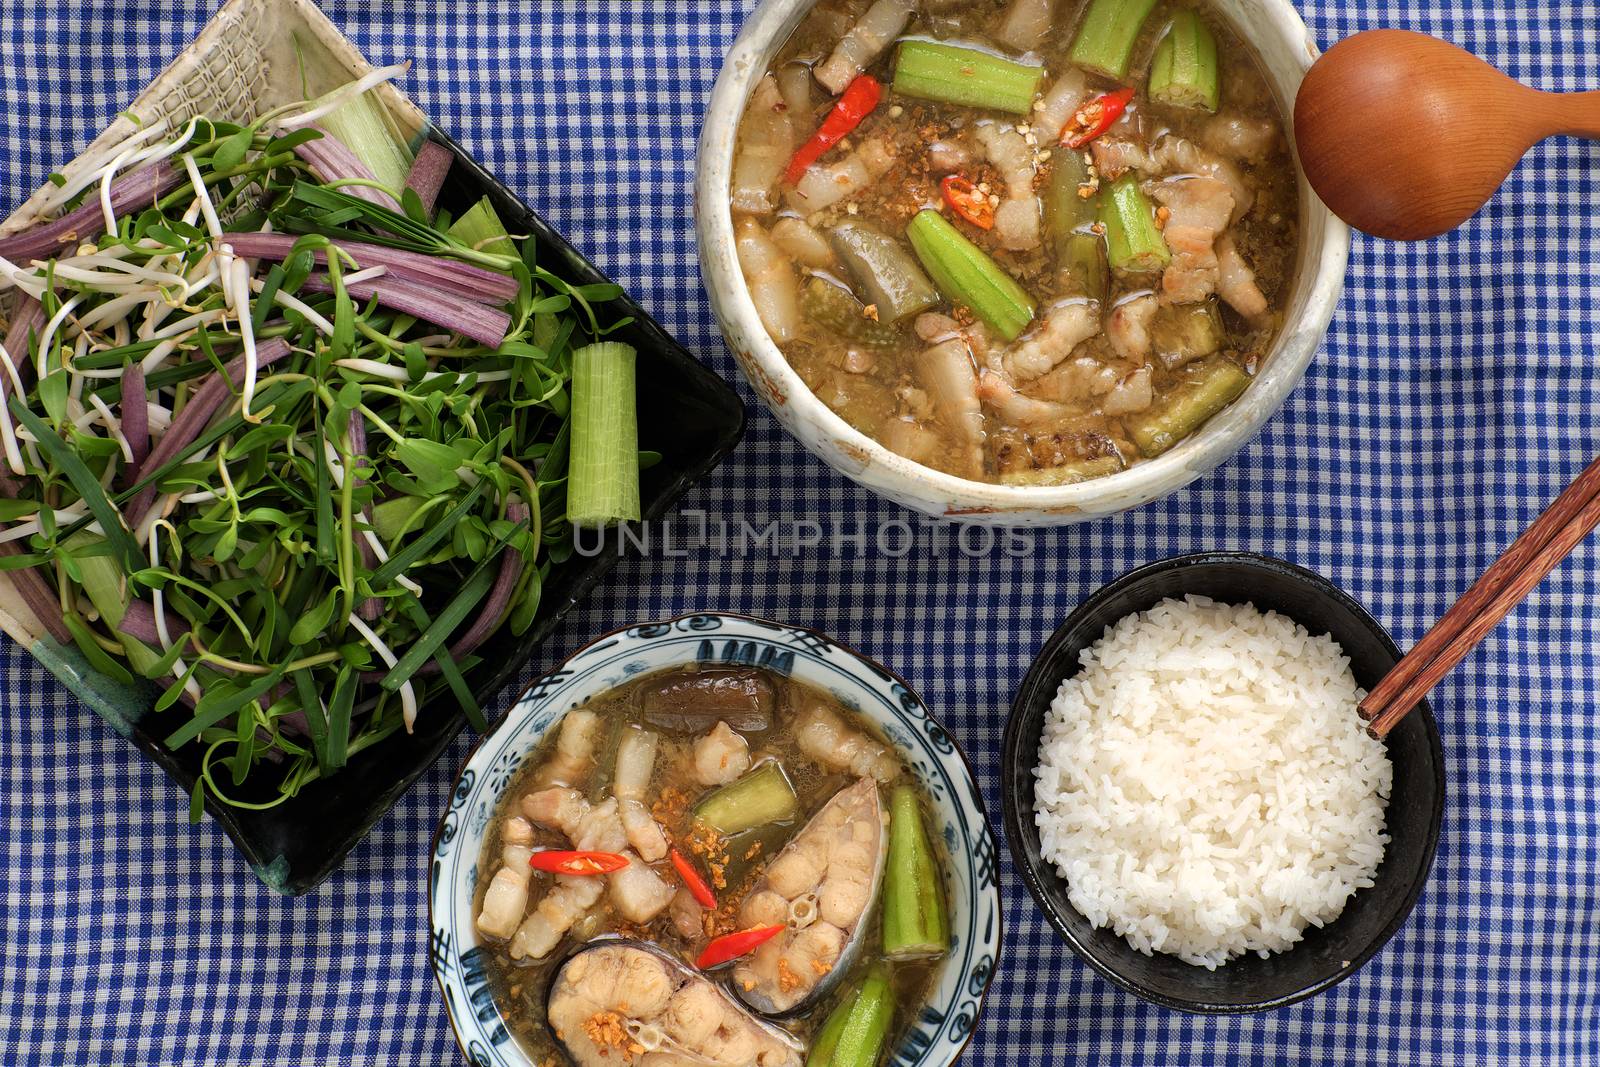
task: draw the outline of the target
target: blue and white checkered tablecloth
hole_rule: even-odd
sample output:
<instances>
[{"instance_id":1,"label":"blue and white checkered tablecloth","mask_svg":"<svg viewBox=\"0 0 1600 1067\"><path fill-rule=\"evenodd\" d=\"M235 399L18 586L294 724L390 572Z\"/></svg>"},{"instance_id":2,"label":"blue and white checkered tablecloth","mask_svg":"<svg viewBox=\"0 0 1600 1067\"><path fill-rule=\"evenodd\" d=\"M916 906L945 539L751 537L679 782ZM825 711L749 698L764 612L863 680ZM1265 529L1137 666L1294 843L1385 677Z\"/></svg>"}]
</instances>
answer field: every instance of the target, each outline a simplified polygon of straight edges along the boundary
<instances>
[{"instance_id":1,"label":"blue and white checkered tablecloth","mask_svg":"<svg viewBox=\"0 0 1600 1067\"><path fill-rule=\"evenodd\" d=\"M1408 248L1357 238L1346 293L1327 343L1288 405L1241 455L1188 490L1130 515L1036 536L1029 559L968 558L952 540L898 557L848 546L727 562L708 553L629 560L568 620L524 672L543 670L598 632L639 620L714 607L815 625L889 663L919 688L972 755L998 829L997 750L1010 695L1044 636L1091 590L1139 562L1214 547L1259 549L1323 572L1354 594L1407 646L1600 447L1600 362L1594 353L1600 293L1600 147L1559 139L1536 148L1489 210L1456 235ZM0 1064L445 1064L459 1059L428 967L423 875L430 834L468 740L458 741L325 885L298 900L262 889L215 825L187 826L185 796L7 640L0 658ZM968 1064L1600 1064L1600 893L1596 889L1600 546L1590 542L1435 693L1451 782L1435 874L1407 926L1360 975L1309 1003L1236 1020L1186 1017L1143 1004L1095 977L1052 936L1008 866L1005 873L1006 949ZM537 207L725 377L736 377L700 289L689 216L693 137L718 64L748 5L714 0L337 2L327 9L372 58L416 60L406 86L438 122ZM7 211L106 123L204 23L209 5L145 0L0 0L0 208ZM1493 3L1488 0L1311 0L1304 11L1323 44L1364 28L1401 25L1448 37L1544 89L1600 86L1600 6L1592 0ZM757 407L744 446L683 506L760 523L794 514L880 523L907 516L823 468Z\"/></svg>"}]
</instances>

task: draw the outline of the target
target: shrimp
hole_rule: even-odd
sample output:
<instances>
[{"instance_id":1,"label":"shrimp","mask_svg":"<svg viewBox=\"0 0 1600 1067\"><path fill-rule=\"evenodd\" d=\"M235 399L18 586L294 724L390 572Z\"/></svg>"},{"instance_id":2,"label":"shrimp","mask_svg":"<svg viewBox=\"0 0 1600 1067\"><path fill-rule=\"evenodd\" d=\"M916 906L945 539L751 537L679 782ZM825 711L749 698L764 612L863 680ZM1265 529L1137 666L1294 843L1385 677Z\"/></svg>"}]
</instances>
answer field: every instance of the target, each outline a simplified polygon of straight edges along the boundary
<instances>
[{"instance_id":1,"label":"shrimp","mask_svg":"<svg viewBox=\"0 0 1600 1067\"><path fill-rule=\"evenodd\" d=\"M731 185L731 204L735 211L767 215L778 206L776 190L779 179L795 150L796 138L791 115L780 94L776 79L769 74L757 84L739 129Z\"/></svg>"},{"instance_id":2,"label":"shrimp","mask_svg":"<svg viewBox=\"0 0 1600 1067\"><path fill-rule=\"evenodd\" d=\"M1166 206L1170 214L1163 235L1172 253L1172 260L1163 273L1161 298L1168 303L1195 303L1217 291L1218 263L1215 247L1218 238L1227 227L1234 201L1225 183L1210 177L1190 177L1146 184L1147 190L1154 199Z\"/></svg>"},{"instance_id":3,"label":"shrimp","mask_svg":"<svg viewBox=\"0 0 1600 1067\"><path fill-rule=\"evenodd\" d=\"M821 703L814 703L797 718L796 741L802 753L834 769L884 782L890 782L899 775L901 768L898 760L889 748L845 724L838 714Z\"/></svg>"},{"instance_id":4,"label":"shrimp","mask_svg":"<svg viewBox=\"0 0 1600 1067\"><path fill-rule=\"evenodd\" d=\"M617 852L625 846L627 839L618 811L617 801L613 798L593 806L577 790L554 788L525 795L520 802L523 815L533 822L562 832L577 849L596 851Z\"/></svg>"},{"instance_id":5,"label":"shrimp","mask_svg":"<svg viewBox=\"0 0 1600 1067\"><path fill-rule=\"evenodd\" d=\"M774 223L770 233L772 241L798 264L817 270L827 270L836 266L836 257L826 238L817 230L802 219L795 216L785 216Z\"/></svg>"},{"instance_id":6,"label":"shrimp","mask_svg":"<svg viewBox=\"0 0 1600 1067\"><path fill-rule=\"evenodd\" d=\"M926 147L927 159L930 166L936 171L946 173L960 171L971 163L971 154L963 144L956 140L943 139L931 142Z\"/></svg>"},{"instance_id":7,"label":"shrimp","mask_svg":"<svg viewBox=\"0 0 1600 1067\"><path fill-rule=\"evenodd\" d=\"M618 744L613 782L613 792L618 804L620 819L630 845L649 863L665 857L668 848L665 835L644 804L644 798L653 771L659 738L656 733L635 727L624 729Z\"/></svg>"},{"instance_id":8,"label":"shrimp","mask_svg":"<svg viewBox=\"0 0 1600 1067\"><path fill-rule=\"evenodd\" d=\"M681 937L690 940L697 940L704 935L703 918L704 909L687 888L681 886L674 895L669 905L669 916L675 929Z\"/></svg>"},{"instance_id":9,"label":"shrimp","mask_svg":"<svg viewBox=\"0 0 1600 1067\"><path fill-rule=\"evenodd\" d=\"M915 8L915 3L908 0L877 0L838 43L829 57L813 71L816 79L834 95L842 93L852 80L876 60L888 45L903 31Z\"/></svg>"},{"instance_id":10,"label":"shrimp","mask_svg":"<svg viewBox=\"0 0 1600 1067\"><path fill-rule=\"evenodd\" d=\"M1279 142L1280 134L1277 124L1270 118L1250 118L1227 113L1214 116L1206 122L1200 133L1200 138L1205 147L1219 154L1259 162L1264 160Z\"/></svg>"},{"instance_id":11,"label":"shrimp","mask_svg":"<svg viewBox=\"0 0 1600 1067\"><path fill-rule=\"evenodd\" d=\"M1031 122L1033 130L1042 145L1055 145L1067 124L1089 96L1087 78L1079 68L1069 66L1065 72L1052 83L1043 96L1035 105Z\"/></svg>"},{"instance_id":12,"label":"shrimp","mask_svg":"<svg viewBox=\"0 0 1600 1067\"><path fill-rule=\"evenodd\" d=\"M1113 349L1124 359L1137 362L1146 359L1152 351L1151 322L1160 305L1159 299L1152 292L1141 292L1119 301L1106 318L1105 333Z\"/></svg>"},{"instance_id":13,"label":"shrimp","mask_svg":"<svg viewBox=\"0 0 1600 1067\"><path fill-rule=\"evenodd\" d=\"M1219 295L1247 319L1256 320L1265 315L1268 309L1267 299L1260 288L1253 270L1239 252L1231 235L1224 235L1217 244L1218 276L1217 290Z\"/></svg>"},{"instance_id":14,"label":"shrimp","mask_svg":"<svg viewBox=\"0 0 1600 1067\"><path fill-rule=\"evenodd\" d=\"M1072 410L1063 405L1022 395L1001 375L991 370L985 370L979 377L978 392L984 403L996 411L1006 423L1016 426L1041 426L1054 424L1072 416Z\"/></svg>"},{"instance_id":15,"label":"shrimp","mask_svg":"<svg viewBox=\"0 0 1600 1067\"><path fill-rule=\"evenodd\" d=\"M551 889L515 931L508 951L512 959L543 959L556 947L569 929L582 918L598 901L605 887L603 878L559 875Z\"/></svg>"},{"instance_id":16,"label":"shrimp","mask_svg":"<svg viewBox=\"0 0 1600 1067\"><path fill-rule=\"evenodd\" d=\"M1016 383L1026 382L1042 375L1071 355L1078 346L1101 332L1098 302L1074 297L1061 301L1046 311L1038 327L1001 355L1002 370Z\"/></svg>"},{"instance_id":17,"label":"shrimp","mask_svg":"<svg viewBox=\"0 0 1600 1067\"><path fill-rule=\"evenodd\" d=\"M736 227L736 253L760 320L775 343L782 345L794 339L800 331L799 283L793 265L753 218L741 218Z\"/></svg>"},{"instance_id":18,"label":"shrimp","mask_svg":"<svg viewBox=\"0 0 1600 1067\"><path fill-rule=\"evenodd\" d=\"M1052 0L1011 0L994 35L999 42L1020 52L1026 52L1038 47L1051 26Z\"/></svg>"},{"instance_id":19,"label":"shrimp","mask_svg":"<svg viewBox=\"0 0 1600 1067\"><path fill-rule=\"evenodd\" d=\"M1158 138L1150 147L1133 140L1102 137L1093 142L1091 150L1097 173L1104 181L1114 181L1130 170L1137 170L1149 176L1186 175L1208 177L1224 183L1233 199L1231 221L1236 221L1248 212L1254 201L1253 191L1241 172L1231 163L1202 149L1190 140L1169 134Z\"/></svg>"},{"instance_id":20,"label":"shrimp","mask_svg":"<svg viewBox=\"0 0 1600 1067\"><path fill-rule=\"evenodd\" d=\"M736 779L749 769L751 762L748 744L744 738L730 728L726 722L719 721L709 733L695 742L693 756L696 779L703 786L714 786L728 783Z\"/></svg>"},{"instance_id":21,"label":"shrimp","mask_svg":"<svg viewBox=\"0 0 1600 1067\"><path fill-rule=\"evenodd\" d=\"M994 230L1004 248L1017 251L1035 248L1040 244L1041 203L1033 188L1036 174L1033 150L1013 125L982 119L974 127L976 136L990 162L997 168L1006 184L1006 194L996 211Z\"/></svg>"},{"instance_id":22,"label":"shrimp","mask_svg":"<svg viewBox=\"0 0 1600 1067\"><path fill-rule=\"evenodd\" d=\"M1112 417L1140 412L1148 409L1153 402L1152 366L1145 365L1123 377L1104 399L1100 408L1104 414Z\"/></svg>"},{"instance_id":23,"label":"shrimp","mask_svg":"<svg viewBox=\"0 0 1600 1067\"><path fill-rule=\"evenodd\" d=\"M786 191L786 201L792 209L807 214L824 209L864 191L893 167L896 158L893 146L886 138L874 136L866 139L850 153L832 164L817 163L808 168L797 183Z\"/></svg>"},{"instance_id":24,"label":"shrimp","mask_svg":"<svg viewBox=\"0 0 1600 1067\"><path fill-rule=\"evenodd\" d=\"M926 349L915 359L916 374L926 388L943 424L953 430L960 439L961 451L955 464L958 472L971 476L980 474L982 467L983 416L976 388L976 375L970 350L965 340L957 338Z\"/></svg>"},{"instance_id":25,"label":"shrimp","mask_svg":"<svg viewBox=\"0 0 1600 1067\"><path fill-rule=\"evenodd\" d=\"M593 752L600 721L596 713L580 709L569 712L562 722L554 754L536 772L532 782L535 788L554 786L578 786L585 782L595 763Z\"/></svg>"}]
</instances>

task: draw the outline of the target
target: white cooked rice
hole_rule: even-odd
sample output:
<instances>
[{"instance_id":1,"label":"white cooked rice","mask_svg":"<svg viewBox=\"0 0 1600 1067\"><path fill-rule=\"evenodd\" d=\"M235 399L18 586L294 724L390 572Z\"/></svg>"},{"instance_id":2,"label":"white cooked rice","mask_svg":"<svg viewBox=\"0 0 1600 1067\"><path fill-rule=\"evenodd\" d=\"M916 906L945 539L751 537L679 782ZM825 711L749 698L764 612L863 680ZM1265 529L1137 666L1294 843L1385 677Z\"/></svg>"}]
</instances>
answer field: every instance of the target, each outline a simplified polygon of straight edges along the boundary
<instances>
[{"instance_id":1,"label":"white cooked rice","mask_svg":"<svg viewBox=\"0 0 1600 1067\"><path fill-rule=\"evenodd\" d=\"M1044 857L1058 867L1073 906L1097 926L1109 926L1142 953L1168 952L1192 964L1213 968L1252 950L1265 957L1300 940L1306 927L1333 921L1356 890L1370 886L1385 851L1384 815L1393 773L1384 745L1366 734L1355 709L1362 696L1340 646L1277 614L1191 597L1123 618L1081 655L1082 672L1062 684L1046 716L1036 777L1036 817Z\"/></svg>"}]
</instances>

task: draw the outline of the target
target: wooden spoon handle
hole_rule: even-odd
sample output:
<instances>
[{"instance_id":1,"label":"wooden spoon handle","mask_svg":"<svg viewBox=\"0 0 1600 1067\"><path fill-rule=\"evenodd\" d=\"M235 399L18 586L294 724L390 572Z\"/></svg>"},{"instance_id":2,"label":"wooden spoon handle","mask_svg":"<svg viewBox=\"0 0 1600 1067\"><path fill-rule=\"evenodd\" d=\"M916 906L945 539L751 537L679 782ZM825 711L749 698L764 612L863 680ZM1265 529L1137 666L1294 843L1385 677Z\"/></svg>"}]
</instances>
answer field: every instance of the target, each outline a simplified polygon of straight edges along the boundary
<instances>
[{"instance_id":1,"label":"wooden spoon handle","mask_svg":"<svg viewBox=\"0 0 1600 1067\"><path fill-rule=\"evenodd\" d=\"M1600 139L1600 90L1575 93L1550 93L1544 94L1548 102L1547 111L1551 134L1564 134L1593 139Z\"/></svg>"}]
</instances>

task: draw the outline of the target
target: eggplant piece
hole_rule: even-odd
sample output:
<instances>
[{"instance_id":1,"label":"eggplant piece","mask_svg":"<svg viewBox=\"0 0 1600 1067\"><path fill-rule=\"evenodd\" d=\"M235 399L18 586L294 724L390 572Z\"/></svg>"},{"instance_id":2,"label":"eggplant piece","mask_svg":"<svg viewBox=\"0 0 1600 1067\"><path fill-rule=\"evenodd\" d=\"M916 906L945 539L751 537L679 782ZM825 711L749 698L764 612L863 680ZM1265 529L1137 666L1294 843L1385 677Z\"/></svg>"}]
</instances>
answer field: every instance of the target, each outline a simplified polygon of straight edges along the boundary
<instances>
[{"instance_id":1,"label":"eggplant piece","mask_svg":"<svg viewBox=\"0 0 1600 1067\"><path fill-rule=\"evenodd\" d=\"M879 322L897 322L937 305L941 301L940 293L909 251L893 238L864 223L846 222L831 228L830 238L835 252L863 297L865 303L875 308Z\"/></svg>"},{"instance_id":2,"label":"eggplant piece","mask_svg":"<svg viewBox=\"0 0 1600 1067\"><path fill-rule=\"evenodd\" d=\"M656 946L643 942L611 937L597 939L578 949L555 970L546 999L546 1016L553 1039L576 1067L611 1067L636 1057L635 1045L648 1057L659 1052L674 1062L719 1067L802 1067L805 1046L790 1033L749 1013L717 985Z\"/></svg>"},{"instance_id":3,"label":"eggplant piece","mask_svg":"<svg viewBox=\"0 0 1600 1067\"><path fill-rule=\"evenodd\" d=\"M1176 304L1163 306L1153 315L1150 330L1154 351L1167 370L1176 370L1196 360L1212 355L1221 349L1227 340L1217 301L1214 297L1197 304Z\"/></svg>"},{"instance_id":4,"label":"eggplant piece","mask_svg":"<svg viewBox=\"0 0 1600 1067\"><path fill-rule=\"evenodd\" d=\"M640 714L650 725L671 731L700 733L710 729L720 720L741 733L763 732L771 728L776 702L776 693L770 680L759 671L742 668L704 667L698 669L671 672L657 679L640 692Z\"/></svg>"},{"instance_id":5,"label":"eggplant piece","mask_svg":"<svg viewBox=\"0 0 1600 1067\"><path fill-rule=\"evenodd\" d=\"M851 968L862 948L881 889L888 847L889 820L875 779L863 778L837 792L770 863L740 906L738 921L740 929L783 923L788 928L734 964L732 987L738 997L760 1014L782 1016L802 1011L826 997Z\"/></svg>"},{"instance_id":6,"label":"eggplant piece","mask_svg":"<svg viewBox=\"0 0 1600 1067\"><path fill-rule=\"evenodd\" d=\"M773 759L763 761L741 778L708 794L694 808L694 818L724 835L734 835L766 824L791 820L798 812L798 799L781 763Z\"/></svg>"}]
</instances>

